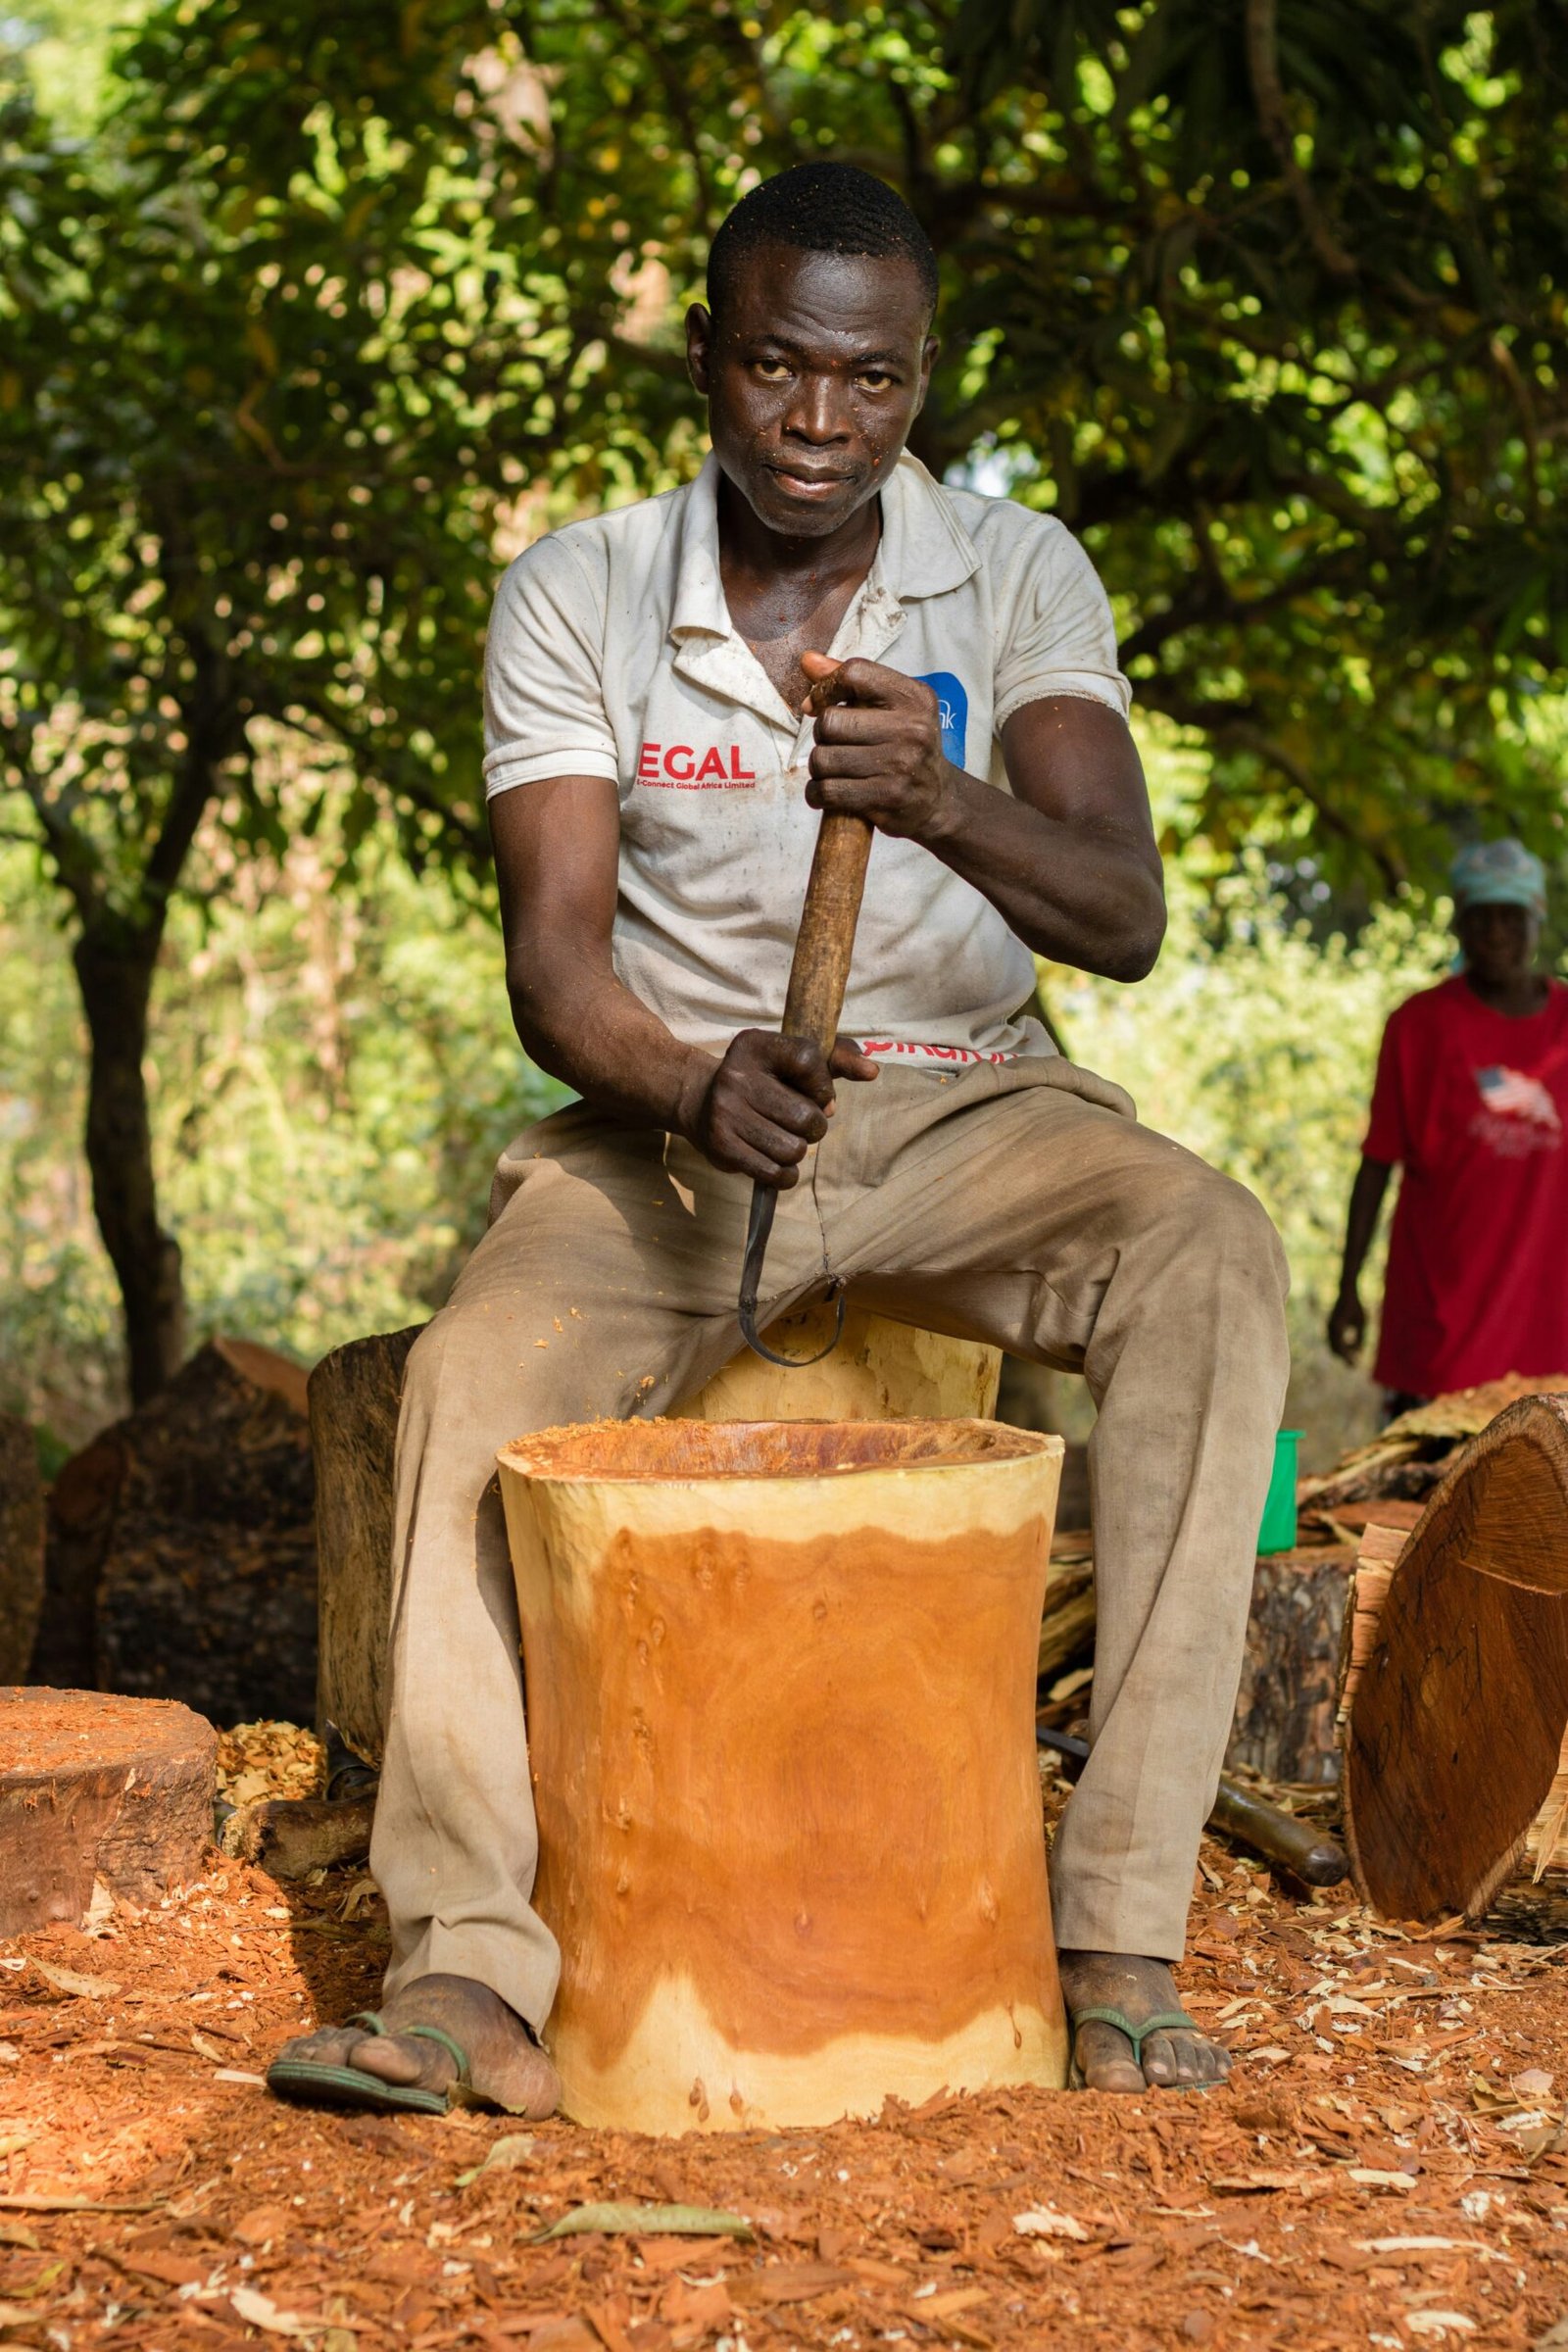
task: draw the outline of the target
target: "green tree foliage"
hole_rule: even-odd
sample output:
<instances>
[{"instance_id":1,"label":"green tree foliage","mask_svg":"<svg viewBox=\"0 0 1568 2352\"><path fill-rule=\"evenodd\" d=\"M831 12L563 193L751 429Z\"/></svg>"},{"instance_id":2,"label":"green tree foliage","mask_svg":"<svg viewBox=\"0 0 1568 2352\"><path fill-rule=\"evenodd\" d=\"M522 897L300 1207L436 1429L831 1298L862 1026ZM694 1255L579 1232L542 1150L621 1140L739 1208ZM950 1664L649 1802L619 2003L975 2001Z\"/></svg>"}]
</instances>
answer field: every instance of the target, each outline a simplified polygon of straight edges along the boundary
<instances>
[{"instance_id":1,"label":"green tree foliage","mask_svg":"<svg viewBox=\"0 0 1568 2352\"><path fill-rule=\"evenodd\" d=\"M1510 0L1477 13L1446 0L895 0L811 11L771 0L167 0L119 58L112 114L90 144L53 140L12 76L0 169L0 750L11 830L39 842L65 901L93 1046L86 1133L100 1220L124 1292L135 1389L146 1394L178 1353L178 1254L159 1220L142 1069L156 958L203 823L276 851L282 823L274 777L314 762L321 796L342 794L342 856L389 809L413 858L478 856L475 666L498 550L566 507L643 495L690 472L702 447L678 334L713 224L755 175L825 151L862 162L903 185L944 257L947 349L918 443L925 458L1056 510L1086 537L1116 596L1138 693L1214 753L1191 822L1223 849L1262 829L1382 887L1435 870L1452 825L1512 823L1552 848L1557 793L1518 713L1567 663L1560 476L1565 418L1562 167L1568 152L1568 0Z\"/></svg>"},{"instance_id":2,"label":"green tree foliage","mask_svg":"<svg viewBox=\"0 0 1568 2352\"><path fill-rule=\"evenodd\" d=\"M152 976L200 826L217 811L237 844L282 844L276 786L285 769L320 765L320 787L296 817L312 830L328 788L348 794L338 835L347 856L389 805L411 855L479 853L477 733L468 709L486 615L499 483L483 445L502 346L474 352L465 318L485 316L470 182L480 143L455 132L451 62L440 48L398 58L395 111L352 107L339 123L301 104L286 154L254 27L236 25L228 74L215 58L207 104L166 91L153 76L178 26L162 19L125 65L130 93L96 147L46 143L14 83L0 224L0 312L9 320L0 400L0 756L20 827L34 832L67 903L92 1053L85 1138L99 1222L124 1295L132 1394L149 1395L178 1362L183 1345L178 1250L159 1221L144 1079ZM224 147L278 139L278 199L224 177Z\"/></svg>"}]
</instances>

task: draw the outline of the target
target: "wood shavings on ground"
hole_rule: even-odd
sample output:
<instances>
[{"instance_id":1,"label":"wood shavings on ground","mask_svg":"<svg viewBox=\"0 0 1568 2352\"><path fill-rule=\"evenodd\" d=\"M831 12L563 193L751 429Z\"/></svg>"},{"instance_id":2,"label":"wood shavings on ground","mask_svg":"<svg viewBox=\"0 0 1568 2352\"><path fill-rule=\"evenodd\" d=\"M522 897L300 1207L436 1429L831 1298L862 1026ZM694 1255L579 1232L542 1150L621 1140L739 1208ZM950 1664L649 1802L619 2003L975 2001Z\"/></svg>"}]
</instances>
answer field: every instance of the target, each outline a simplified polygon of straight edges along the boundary
<instances>
[{"instance_id":1,"label":"wood shavings on ground","mask_svg":"<svg viewBox=\"0 0 1568 2352\"><path fill-rule=\"evenodd\" d=\"M1232 2082L1213 2093L1115 2098L1020 2090L889 2107L876 2123L659 2141L547 2122L520 2136L512 2119L339 2117L280 2107L260 2086L267 2060L289 2034L373 2002L387 1952L383 1911L348 1872L285 1887L241 1862L219 1862L189 1894L89 1942L64 1928L0 1944L0 2036L19 2054L0 2079L0 2339L49 2352L222 2352L285 2341L320 2352L795 2352L958 2345L965 2352L1150 2352L1190 2343L1311 2352L1449 2342L1530 2350L1568 2304L1568 1909L1563 1881L1511 1890L1488 1929L1404 1930L1373 1919L1341 1889L1295 1901L1261 1868L1205 1839L1182 1995L1236 2055ZM590 2206L687 2206L746 2217L755 2237L542 2232ZM112 1984L100 1995L61 1991L30 1960Z\"/></svg>"},{"instance_id":2,"label":"wood shavings on ground","mask_svg":"<svg viewBox=\"0 0 1568 2352\"><path fill-rule=\"evenodd\" d=\"M218 1793L235 1806L267 1799L310 1797L322 1794L325 1787L325 1749L313 1732L291 1723L266 1720L239 1724L219 1734Z\"/></svg>"}]
</instances>

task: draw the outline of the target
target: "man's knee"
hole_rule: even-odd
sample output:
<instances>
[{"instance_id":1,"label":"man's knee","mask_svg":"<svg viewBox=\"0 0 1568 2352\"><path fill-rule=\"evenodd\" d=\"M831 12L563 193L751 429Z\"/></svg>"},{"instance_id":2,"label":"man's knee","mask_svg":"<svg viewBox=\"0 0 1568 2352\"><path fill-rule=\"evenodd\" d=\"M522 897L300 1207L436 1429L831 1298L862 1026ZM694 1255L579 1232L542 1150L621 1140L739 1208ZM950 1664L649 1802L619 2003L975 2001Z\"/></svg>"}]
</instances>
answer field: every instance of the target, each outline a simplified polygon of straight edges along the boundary
<instances>
[{"instance_id":1,"label":"man's knee","mask_svg":"<svg viewBox=\"0 0 1568 2352\"><path fill-rule=\"evenodd\" d=\"M1282 1305L1289 1287L1289 1267L1279 1236L1260 1200L1244 1185L1184 1151L1179 1162L1167 1167L1158 1186L1152 1189L1148 1204L1152 1235L1161 1250L1222 1283L1245 1282Z\"/></svg>"}]
</instances>

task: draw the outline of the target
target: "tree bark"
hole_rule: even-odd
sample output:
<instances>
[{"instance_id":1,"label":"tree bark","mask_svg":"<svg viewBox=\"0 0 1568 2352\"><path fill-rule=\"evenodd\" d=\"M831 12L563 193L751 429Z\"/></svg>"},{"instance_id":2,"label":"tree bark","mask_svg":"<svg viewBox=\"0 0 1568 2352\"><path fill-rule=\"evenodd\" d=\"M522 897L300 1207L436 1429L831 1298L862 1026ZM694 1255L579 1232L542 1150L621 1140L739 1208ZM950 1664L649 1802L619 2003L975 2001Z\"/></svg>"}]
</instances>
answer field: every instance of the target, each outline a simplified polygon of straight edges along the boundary
<instances>
[{"instance_id":1,"label":"tree bark","mask_svg":"<svg viewBox=\"0 0 1568 2352\"><path fill-rule=\"evenodd\" d=\"M1331 1785L1339 1779L1340 1761L1336 1720L1342 1640L1355 1555L1347 1547L1319 1547L1264 1556L1257 1560L1238 1701L1226 1765L1247 1765L1274 1782Z\"/></svg>"},{"instance_id":2,"label":"tree bark","mask_svg":"<svg viewBox=\"0 0 1568 2352\"><path fill-rule=\"evenodd\" d=\"M394 1459L404 1366L422 1325L345 1344L321 1359L309 1378L309 1411L316 1474L316 1531L318 1570L318 1723L322 1732L331 1723L348 1748L369 1763L380 1764L385 1740L385 1664L390 1615Z\"/></svg>"},{"instance_id":3,"label":"tree bark","mask_svg":"<svg viewBox=\"0 0 1568 2352\"><path fill-rule=\"evenodd\" d=\"M33 1430L25 1423L0 1414L0 1685L20 1683L25 1674L35 1636L42 1598L44 1576L44 1497Z\"/></svg>"},{"instance_id":4,"label":"tree bark","mask_svg":"<svg viewBox=\"0 0 1568 2352\"><path fill-rule=\"evenodd\" d=\"M97 1222L122 1291L129 1392L133 1406L147 1402L174 1376L184 1358L185 1320L180 1252L176 1242L160 1223L145 1070L151 987L164 926L161 911L156 920L133 923L106 914L83 928L73 955L90 1040L88 1100L84 1139Z\"/></svg>"}]
</instances>

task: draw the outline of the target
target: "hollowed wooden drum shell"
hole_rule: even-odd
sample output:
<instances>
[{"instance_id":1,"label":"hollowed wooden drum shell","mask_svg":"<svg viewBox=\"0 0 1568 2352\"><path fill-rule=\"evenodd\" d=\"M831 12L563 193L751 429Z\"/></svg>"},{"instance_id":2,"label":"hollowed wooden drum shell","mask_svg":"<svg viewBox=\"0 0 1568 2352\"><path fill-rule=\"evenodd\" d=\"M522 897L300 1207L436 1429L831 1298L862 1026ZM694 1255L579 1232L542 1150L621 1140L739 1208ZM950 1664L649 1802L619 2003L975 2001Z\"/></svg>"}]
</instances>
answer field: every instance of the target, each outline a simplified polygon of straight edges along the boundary
<instances>
[{"instance_id":1,"label":"hollowed wooden drum shell","mask_svg":"<svg viewBox=\"0 0 1568 2352\"><path fill-rule=\"evenodd\" d=\"M1065 2036L1052 1937L1033 1723L1035 1658L1060 1462L1061 1441L979 1420L892 1422L609 1422L521 1438L499 1456L521 1619L540 1862L534 1901L562 1943L564 1974L546 2036L563 2076L566 2112L588 2125L654 2132L811 2124L879 2112L887 2093L917 2102L938 2089L1064 2081Z\"/></svg>"}]
</instances>

